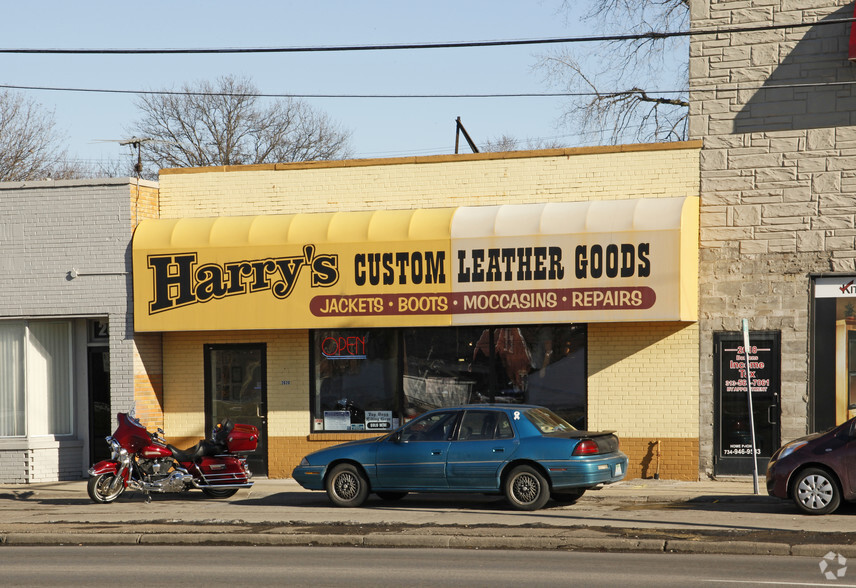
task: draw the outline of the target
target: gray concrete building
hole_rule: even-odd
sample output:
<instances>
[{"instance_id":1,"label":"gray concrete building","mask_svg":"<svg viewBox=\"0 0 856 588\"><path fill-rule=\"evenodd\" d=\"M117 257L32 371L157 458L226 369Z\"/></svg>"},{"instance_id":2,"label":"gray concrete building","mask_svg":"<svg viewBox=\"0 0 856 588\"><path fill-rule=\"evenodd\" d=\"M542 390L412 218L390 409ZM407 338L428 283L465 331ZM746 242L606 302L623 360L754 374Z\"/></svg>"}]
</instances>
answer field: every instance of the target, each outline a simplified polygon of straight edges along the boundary
<instances>
[{"instance_id":1,"label":"gray concrete building","mask_svg":"<svg viewBox=\"0 0 856 588\"><path fill-rule=\"evenodd\" d=\"M158 184L127 178L115 179L0 183L0 483L23 483L82 478L92 461L108 448L102 438L111 432L116 412L134 407L134 373L135 353L131 299L131 236L141 204L149 201Z\"/></svg>"},{"instance_id":2,"label":"gray concrete building","mask_svg":"<svg viewBox=\"0 0 856 588\"><path fill-rule=\"evenodd\" d=\"M847 59L851 24L831 21L853 17L853 2L841 0L691 0L690 85L690 138L703 140L700 167L700 410L701 414L700 467L703 474L751 473L751 461L745 435L748 414L741 327L742 318L749 320L750 344L749 358L760 457L769 457L779 443L844 421L856 408L856 347L856 288L856 223L856 66ZM705 30L749 28L753 31L701 34Z\"/></svg>"}]
</instances>

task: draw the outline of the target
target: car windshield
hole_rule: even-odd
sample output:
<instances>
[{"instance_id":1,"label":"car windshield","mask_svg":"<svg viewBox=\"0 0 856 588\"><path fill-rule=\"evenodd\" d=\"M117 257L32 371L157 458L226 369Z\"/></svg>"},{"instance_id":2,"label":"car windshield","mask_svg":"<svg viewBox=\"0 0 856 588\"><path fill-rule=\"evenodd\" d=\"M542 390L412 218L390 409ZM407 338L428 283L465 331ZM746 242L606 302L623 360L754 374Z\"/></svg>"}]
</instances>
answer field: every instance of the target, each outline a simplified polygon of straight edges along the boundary
<instances>
[{"instance_id":1,"label":"car windshield","mask_svg":"<svg viewBox=\"0 0 856 588\"><path fill-rule=\"evenodd\" d=\"M550 433L568 431L575 431L576 429L562 418L551 411L543 408L536 408L528 410L524 413L528 420L534 424L542 433Z\"/></svg>"}]
</instances>

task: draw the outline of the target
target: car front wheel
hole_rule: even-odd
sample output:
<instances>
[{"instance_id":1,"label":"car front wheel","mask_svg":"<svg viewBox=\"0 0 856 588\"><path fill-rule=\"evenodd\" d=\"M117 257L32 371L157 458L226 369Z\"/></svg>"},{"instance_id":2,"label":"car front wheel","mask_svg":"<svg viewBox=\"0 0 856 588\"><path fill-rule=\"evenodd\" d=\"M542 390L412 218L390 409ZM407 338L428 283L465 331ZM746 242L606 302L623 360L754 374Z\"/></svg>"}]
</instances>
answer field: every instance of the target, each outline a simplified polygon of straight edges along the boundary
<instances>
[{"instance_id":1,"label":"car front wheel","mask_svg":"<svg viewBox=\"0 0 856 588\"><path fill-rule=\"evenodd\" d=\"M840 504L841 494L837 482L829 472L818 468L809 468L799 473L794 483L792 495L795 503L799 509L805 513L818 515L830 513L836 510Z\"/></svg>"},{"instance_id":2,"label":"car front wheel","mask_svg":"<svg viewBox=\"0 0 856 588\"><path fill-rule=\"evenodd\" d=\"M511 506L518 510L533 511L544 507L550 497L549 485L545 477L532 466L522 465L513 469L506 479L504 486L504 493Z\"/></svg>"},{"instance_id":3,"label":"car front wheel","mask_svg":"<svg viewBox=\"0 0 856 588\"><path fill-rule=\"evenodd\" d=\"M369 483L363 473L355 466L351 464L339 464L332 469L326 480L325 486L329 498L336 506L347 507L357 507L363 504L369 494Z\"/></svg>"}]
</instances>

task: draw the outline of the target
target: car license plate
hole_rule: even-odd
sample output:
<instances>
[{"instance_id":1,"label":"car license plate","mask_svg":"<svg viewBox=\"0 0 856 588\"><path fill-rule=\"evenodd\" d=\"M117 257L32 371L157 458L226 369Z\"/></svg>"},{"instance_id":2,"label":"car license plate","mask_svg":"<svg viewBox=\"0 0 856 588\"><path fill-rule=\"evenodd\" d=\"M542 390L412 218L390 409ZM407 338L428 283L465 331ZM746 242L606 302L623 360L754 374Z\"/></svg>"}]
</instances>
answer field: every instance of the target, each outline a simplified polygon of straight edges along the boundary
<instances>
[{"instance_id":1,"label":"car license plate","mask_svg":"<svg viewBox=\"0 0 856 588\"><path fill-rule=\"evenodd\" d=\"M620 463L615 466L614 474L615 476L622 475L623 471L622 465Z\"/></svg>"}]
</instances>

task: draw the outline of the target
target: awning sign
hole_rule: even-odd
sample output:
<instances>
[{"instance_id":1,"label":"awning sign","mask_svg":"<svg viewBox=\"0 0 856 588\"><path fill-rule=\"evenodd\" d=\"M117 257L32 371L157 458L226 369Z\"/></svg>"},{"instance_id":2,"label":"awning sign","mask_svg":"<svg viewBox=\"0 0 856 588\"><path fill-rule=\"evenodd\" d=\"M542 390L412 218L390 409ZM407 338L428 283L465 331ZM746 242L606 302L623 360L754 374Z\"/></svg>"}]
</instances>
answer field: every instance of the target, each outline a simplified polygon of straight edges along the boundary
<instances>
[{"instance_id":1,"label":"awning sign","mask_svg":"<svg viewBox=\"0 0 856 588\"><path fill-rule=\"evenodd\" d=\"M229 330L386 326L436 326L460 324L554 322L697 321L698 198L657 199L418 210L143 221L136 230L133 247L135 311L135 326L138 331Z\"/></svg>"}]
</instances>

